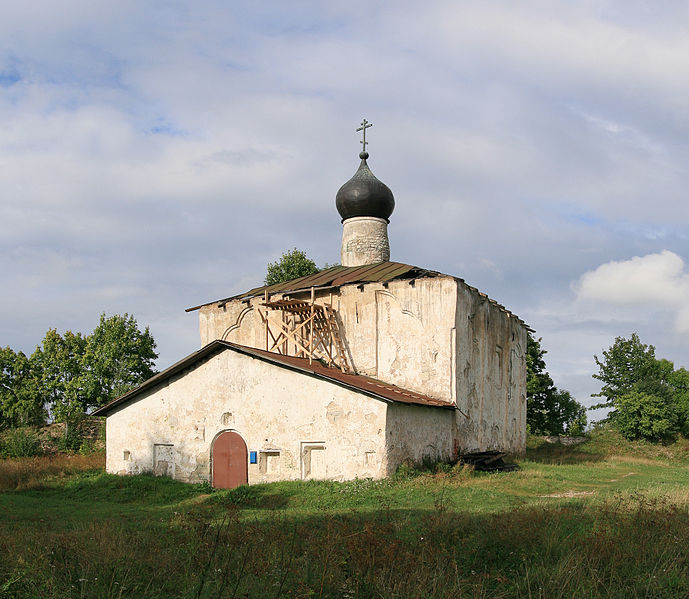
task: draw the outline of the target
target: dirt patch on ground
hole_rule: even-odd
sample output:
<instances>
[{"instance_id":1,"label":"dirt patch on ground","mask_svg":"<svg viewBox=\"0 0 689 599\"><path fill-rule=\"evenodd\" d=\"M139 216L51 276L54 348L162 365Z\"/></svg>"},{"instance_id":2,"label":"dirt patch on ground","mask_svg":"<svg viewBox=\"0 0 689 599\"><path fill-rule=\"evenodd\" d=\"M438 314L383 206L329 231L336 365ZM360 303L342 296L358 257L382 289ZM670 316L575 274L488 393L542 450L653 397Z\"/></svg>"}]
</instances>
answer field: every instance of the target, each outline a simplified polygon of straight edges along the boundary
<instances>
[{"instance_id":1,"label":"dirt patch on ground","mask_svg":"<svg viewBox=\"0 0 689 599\"><path fill-rule=\"evenodd\" d=\"M563 492L545 495L541 495L538 497L547 498L572 498L588 496L594 495L594 491L577 491L572 490Z\"/></svg>"},{"instance_id":2,"label":"dirt patch on ground","mask_svg":"<svg viewBox=\"0 0 689 599\"><path fill-rule=\"evenodd\" d=\"M611 479L607 482L617 482L622 479L626 478L630 476L632 476L638 474L634 472L630 472L620 477L620 478Z\"/></svg>"}]
</instances>

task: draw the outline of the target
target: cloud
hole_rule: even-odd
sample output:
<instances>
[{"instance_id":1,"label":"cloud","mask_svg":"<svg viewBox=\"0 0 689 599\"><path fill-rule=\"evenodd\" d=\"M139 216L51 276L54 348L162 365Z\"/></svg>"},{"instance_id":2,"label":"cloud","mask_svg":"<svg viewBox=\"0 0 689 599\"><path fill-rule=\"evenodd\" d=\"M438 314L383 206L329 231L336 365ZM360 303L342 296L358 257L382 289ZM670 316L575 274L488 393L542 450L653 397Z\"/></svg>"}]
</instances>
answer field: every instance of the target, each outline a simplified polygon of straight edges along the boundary
<instances>
[{"instance_id":1,"label":"cloud","mask_svg":"<svg viewBox=\"0 0 689 599\"><path fill-rule=\"evenodd\" d=\"M583 274L575 286L578 301L594 300L621 306L638 305L653 309L664 308L674 312L677 333L689 332L689 273L685 272L684 260L674 252L664 250L659 253L637 256L625 261L611 261Z\"/></svg>"},{"instance_id":2,"label":"cloud","mask_svg":"<svg viewBox=\"0 0 689 599\"><path fill-rule=\"evenodd\" d=\"M684 284L689 210L685 192L689 185L689 72L688 9L635 0L494 2L438 0L389 3L248 2L160 3L64 1L9 6L0 23L0 269L7 292L0 299L0 337L4 343L30 350L48 327L89 331L102 310L134 313L157 334L163 367L197 347L196 316L182 313L184 307L242 291L262 282L266 264L291 247L301 247L320 264L338 260L341 225L333 204L336 190L356 171L359 142L354 130L363 116L376 123L370 138L372 171L392 189L398 202L390 227L393 259L461 276L524 318L545 339L549 370L558 384L585 398L593 354L635 329L664 356L689 366L686 342L675 330L689 330ZM637 255L645 268L638 284L630 273L617 286L604 283L616 271L610 259ZM660 255L658 268L643 260Z\"/></svg>"}]
</instances>

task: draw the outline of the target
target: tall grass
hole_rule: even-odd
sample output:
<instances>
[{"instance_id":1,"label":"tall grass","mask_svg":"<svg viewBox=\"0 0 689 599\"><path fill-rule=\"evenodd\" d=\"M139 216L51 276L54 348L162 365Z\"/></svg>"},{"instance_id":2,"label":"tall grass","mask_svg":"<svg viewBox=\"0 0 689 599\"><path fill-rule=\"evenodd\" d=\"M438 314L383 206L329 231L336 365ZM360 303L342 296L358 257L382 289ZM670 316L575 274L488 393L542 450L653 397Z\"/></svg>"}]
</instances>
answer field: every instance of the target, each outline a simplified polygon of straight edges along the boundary
<instances>
[{"instance_id":1,"label":"tall grass","mask_svg":"<svg viewBox=\"0 0 689 599\"><path fill-rule=\"evenodd\" d=\"M288 597L417 598L488 597L494 598L647 597L683 597L689 587L689 559L685 549L689 540L689 516L685 507L666 498L637 493L614 496L597 506L574 502L568 505L521 508L487 516L469 515L437 499L433 510L379 510L372 514L322 514L296 518L279 509L260 520L242 518L241 509L234 506L222 513L190 510L130 523L116 519L63 530L40 531L30 527L0 536L0 554L5 555L0 583L5 585L7 597L128 597L145 598Z\"/></svg>"},{"instance_id":2,"label":"tall grass","mask_svg":"<svg viewBox=\"0 0 689 599\"><path fill-rule=\"evenodd\" d=\"M104 467L105 456L101 454L73 455L58 454L54 455L26 458L0 459L0 492L22 489L39 489L55 483L55 481L73 474Z\"/></svg>"},{"instance_id":3,"label":"tall grass","mask_svg":"<svg viewBox=\"0 0 689 599\"><path fill-rule=\"evenodd\" d=\"M118 477L91 470L102 456L78 457L10 461L27 464L27 475L19 483L14 479L1 488L13 490L0 496L0 569L0 597L181 599L258 598L519 598L681 598L689 595L689 494L682 446L667 449L677 454L678 462L648 458L647 447L635 446L624 456L613 452L614 439L606 437L577 448L536 449L517 473L486 475L461 467L382 480L292 482L246 487L220 492L150 476ZM0 461L0 481L6 465Z\"/></svg>"},{"instance_id":4,"label":"tall grass","mask_svg":"<svg viewBox=\"0 0 689 599\"><path fill-rule=\"evenodd\" d=\"M646 441L630 441L626 439L613 427L606 428L602 427L591 432L586 442L579 445L571 446L549 443L542 437L532 436L527 439L527 458L548 463L564 463L569 464L598 462L606 459L621 458L628 460L639 459L689 462L689 439L680 436L675 442L667 444L657 443Z\"/></svg>"}]
</instances>

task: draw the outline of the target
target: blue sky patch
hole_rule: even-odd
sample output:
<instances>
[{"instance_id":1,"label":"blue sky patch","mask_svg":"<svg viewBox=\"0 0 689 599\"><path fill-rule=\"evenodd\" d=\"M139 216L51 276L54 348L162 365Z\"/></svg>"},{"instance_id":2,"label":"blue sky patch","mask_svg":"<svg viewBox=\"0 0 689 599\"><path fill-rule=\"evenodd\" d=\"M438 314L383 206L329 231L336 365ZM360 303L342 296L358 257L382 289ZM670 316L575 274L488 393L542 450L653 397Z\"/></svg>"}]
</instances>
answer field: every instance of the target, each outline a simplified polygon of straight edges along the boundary
<instances>
[{"instance_id":1,"label":"blue sky patch","mask_svg":"<svg viewBox=\"0 0 689 599\"><path fill-rule=\"evenodd\" d=\"M0 86L5 87L10 87L17 83L21 80L21 75L16 71L12 70L10 71L0 71Z\"/></svg>"}]
</instances>

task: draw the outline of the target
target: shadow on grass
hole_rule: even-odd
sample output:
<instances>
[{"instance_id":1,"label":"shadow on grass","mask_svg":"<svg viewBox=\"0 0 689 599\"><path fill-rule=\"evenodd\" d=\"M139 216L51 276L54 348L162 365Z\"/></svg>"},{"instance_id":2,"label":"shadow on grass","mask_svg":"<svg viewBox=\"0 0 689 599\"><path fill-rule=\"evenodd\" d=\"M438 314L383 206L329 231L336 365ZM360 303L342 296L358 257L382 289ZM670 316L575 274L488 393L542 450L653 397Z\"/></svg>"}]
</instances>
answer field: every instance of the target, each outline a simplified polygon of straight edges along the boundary
<instances>
[{"instance_id":1,"label":"shadow on grass","mask_svg":"<svg viewBox=\"0 0 689 599\"><path fill-rule=\"evenodd\" d=\"M568 465L598 463L604 460L609 456L589 440L583 442L576 445L567 445L560 443L550 443L541 438L530 438L527 447L525 457L529 460L533 462L548 464L564 464Z\"/></svg>"},{"instance_id":2,"label":"shadow on grass","mask_svg":"<svg viewBox=\"0 0 689 599\"><path fill-rule=\"evenodd\" d=\"M233 506L244 508L272 510L296 506L307 508L323 508L325 499L330 498L325 503L331 505L337 504L341 505L353 494L367 494L379 487L390 485L390 480L357 479L340 483L326 480L294 481L285 481L268 484L250 485L245 485L229 490L215 490L208 500L211 504L228 507Z\"/></svg>"},{"instance_id":3,"label":"shadow on grass","mask_svg":"<svg viewBox=\"0 0 689 599\"><path fill-rule=\"evenodd\" d=\"M474 515L461 512L459 507L440 502L432 509L380 509L374 512L328 513L301 515L278 509L261 521L241 517L243 511L235 505L217 506L211 515L201 509L143 521L133 530L111 520L80 529L53 532L27 528L0 535L0 543L8 557L0 573L0 586L13 596L180 598L185 597L439 597L627 597L632 596L679 597L689 585L689 561L684 553L689 540L689 512L639 493L595 506L575 502L510 510L499 514ZM261 495L264 501L282 492Z\"/></svg>"},{"instance_id":4,"label":"shadow on grass","mask_svg":"<svg viewBox=\"0 0 689 599\"><path fill-rule=\"evenodd\" d=\"M52 488L32 489L15 492L28 495L42 496L73 501L77 501L121 504L137 502L151 506L175 503L210 491L208 486L187 484L165 477L156 477L151 474L144 474L129 476L122 476L106 473L101 470L92 470L80 474Z\"/></svg>"}]
</instances>

